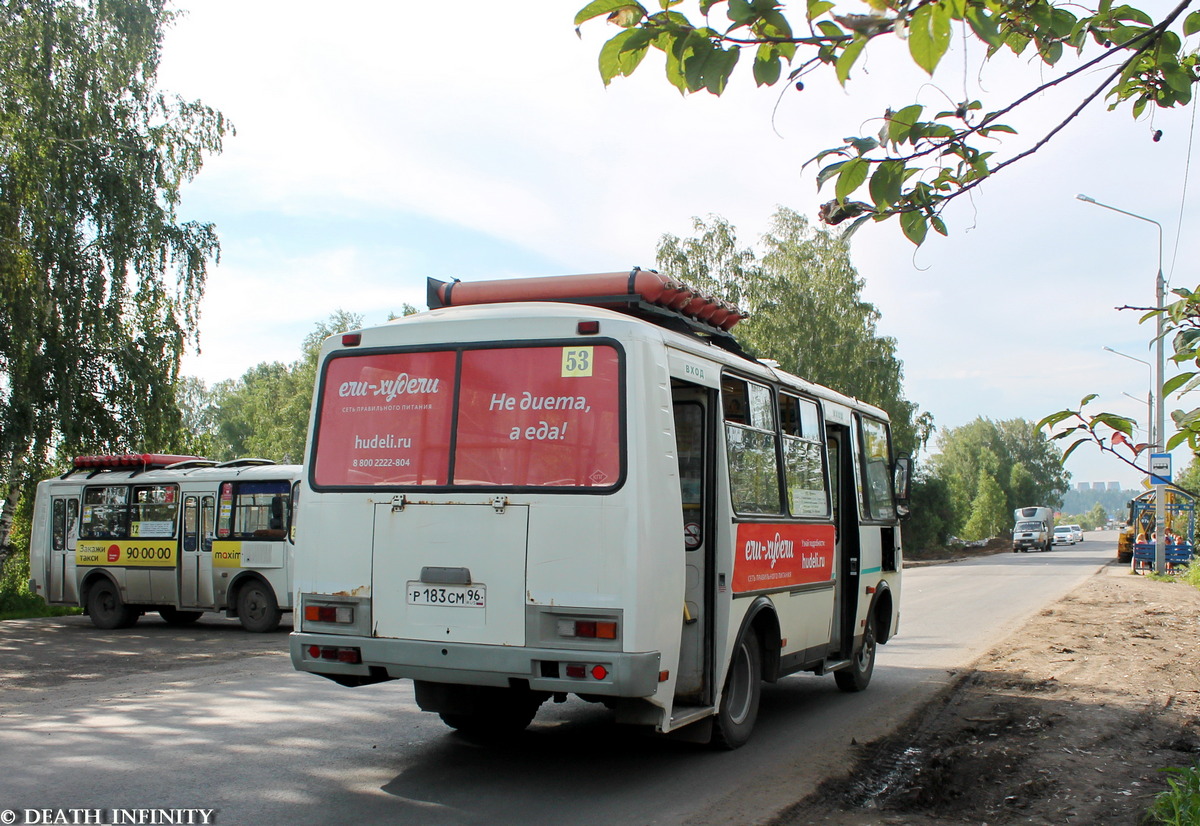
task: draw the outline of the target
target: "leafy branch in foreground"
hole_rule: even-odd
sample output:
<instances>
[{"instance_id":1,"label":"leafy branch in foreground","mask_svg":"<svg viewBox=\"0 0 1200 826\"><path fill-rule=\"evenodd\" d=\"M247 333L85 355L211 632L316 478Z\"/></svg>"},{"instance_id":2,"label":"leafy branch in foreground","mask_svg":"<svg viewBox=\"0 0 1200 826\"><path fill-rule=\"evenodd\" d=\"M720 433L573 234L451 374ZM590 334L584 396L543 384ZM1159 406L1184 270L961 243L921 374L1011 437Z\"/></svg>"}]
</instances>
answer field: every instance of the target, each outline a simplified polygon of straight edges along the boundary
<instances>
[{"instance_id":1,"label":"leafy branch in foreground","mask_svg":"<svg viewBox=\"0 0 1200 826\"><path fill-rule=\"evenodd\" d=\"M1039 431L1045 429L1050 430L1050 439L1062 441L1073 439L1062 455L1062 464L1082 444L1096 444L1102 452L1109 454L1143 473L1148 473L1148 469L1138 464L1138 459L1153 445L1133 442L1133 434L1136 423L1133 419L1106 412L1091 414L1083 412L1085 407L1096 398L1097 394L1090 394L1081 400L1078 408L1061 410L1044 417L1034 428Z\"/></svg>"},{"instance_id":2,"label":"leafy branch in foreground","mask_svg":"<svg viewBox=\"0 0 1200 826\"><path fill-rule=\"evenodd\" d=\"M704 90L718 96L724 92L744 50L753 50L751 75L758 86L772 86L785 79L799 92L810 75L822 69L844 87L869 43L887 35L906 41L913 62L931 76L948 50L956 30L983 45L988 60L1004 49L1018 56L1031 52L1047 66L1056 67L1069 49L1081 58L1087 48L1099 46L1099 54L988 113L981 100L966 100L945 111L930 114L920 103L884 111L878 134L849 137L808 161L818 163L817 185L833 181L835 198L821 207L820 218L831 226L850 220L849 233L865 222L898 217L904 235L919 246L931 228L943 235L948 231L941 215L946 205L1000 170L1039 150L1100 96L1108 97L1110 110L1128 102L1135 119L1151 104L1166 109L1190 102L1197 77L1197 54L1184 51L1184 39L1200 30L1200 11L1191 12L1172 30L1193 0L1183 0L1157 22L1141 8L1102 0L1096 9L1086 10L1076 4L1046 0L1013 3L1002 0L866 0L868 14L850 12L833 0L807 0L802 14L789 17L783 4L767 0L699 0L700 25L678 10L683 0L658 0L659 12L628 0L593 0L576 14L575 26L603 17L622 30L601 47L598 69L605 84L634 72L652 48L665 54L666 79L684 94ZM1109 69L1071 111L1025 150L1001 162L978 142L1017 132L1000 120L1039 94L1106 63ZM725 21L714 22L716 7L723 7Z\"/></svg>"},{"instance_id":3,"label":"leafy branch in foreground","mask_svg":"<svg viewBox=\"0 0 1200 826\"><path fill-rule=\"evenodd\" d=\"M1135 444L1132 439L1135 423L1132 419L1105 412L1090 414L1083 410L1097 396L1093 394L1084 398L1077 409L1062 410L1048 415L1038 423L1038 429L1047 428L1054 433L1053 439L1075 439L1065 452L1064 460L1078 445L1091 442L1145 474L1149 470L1137 462L1150 444ZM1164 400L1175 393L1181 399L1200 386L1200 292L1177 287L1173 292L1178 299L1161 308L1120 308L1142 310L1141 323L1163 317L1163 335L1170 338L1174 353L1169 359L1176 365L1190 365L1193 369L1185 369L1163 383L1162 392ZM1169 451L1186 443L1194 455L1200 452L1200 407L1172 410L1170 415L1176 431L1166 442L1165 450Z\"/></svg>"}]
</instances>

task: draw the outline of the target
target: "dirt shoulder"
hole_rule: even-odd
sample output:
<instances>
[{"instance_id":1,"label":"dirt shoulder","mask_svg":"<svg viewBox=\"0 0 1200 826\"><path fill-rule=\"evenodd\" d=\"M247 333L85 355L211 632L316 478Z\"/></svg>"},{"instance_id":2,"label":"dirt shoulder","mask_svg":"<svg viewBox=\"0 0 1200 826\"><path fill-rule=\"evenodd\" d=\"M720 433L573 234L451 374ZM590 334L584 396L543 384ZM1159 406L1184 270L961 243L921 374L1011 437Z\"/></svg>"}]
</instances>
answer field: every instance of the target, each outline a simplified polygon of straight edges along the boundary
<instances>
[{"instance_id":1,"label":"dirt shoulder","mask_svg":"<svg viewBox=\"0 0 1200 826\"><path fill-rule=\"evenodd\" d=\"M1137 824L1156 794L1167 787L1163 767L1194 765L1200 755L1200 591L1186 585L1148 580L1114 564L1103 570L978 661L938 699L924 707L894 735L860 747L859 763L849 776L830 780L775 821L779 825L806 824Z\"/></svg>"}]
</instances>

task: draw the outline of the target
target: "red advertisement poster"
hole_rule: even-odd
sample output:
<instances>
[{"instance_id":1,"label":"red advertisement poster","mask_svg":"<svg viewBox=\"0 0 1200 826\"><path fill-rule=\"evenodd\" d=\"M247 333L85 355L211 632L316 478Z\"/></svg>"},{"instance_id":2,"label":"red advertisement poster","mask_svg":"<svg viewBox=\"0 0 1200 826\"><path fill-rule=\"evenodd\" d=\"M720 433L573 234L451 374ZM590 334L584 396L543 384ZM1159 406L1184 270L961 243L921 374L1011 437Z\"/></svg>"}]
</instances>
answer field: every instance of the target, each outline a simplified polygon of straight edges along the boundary
<instances>
[{"instance_id":1,"label":"red advertisement poster","mask_svg":"<svg viewBox=\"0 0 1200 826\"><path fill-rule=\"evenodd\" d=\"M758 524L742 523L737 526L737 534L732 588L735 593L781 588L813 583L827 582L832 580L835 536L834 526L829 525L793 524Z\"/></svg>"},{"instance_id":2,"label":"red advertisement poster","mask_svg":"<svg viewBox=\"0 0 1200 826\"><path fill-rule=\"evenodd\" d=\"M313 479L318 486L399 485L443 485L448 483L450 434L454 389L455 353L449 351L428 353L370 354L332 359L327 365L322 392Z\"/></svg>"},{"instance_id":3,"label":"red advertisement poster","mask_svg":"<svg viewBox=\"0 0 1200 826\"><path fill-rule=\"evenodd\" d=\"M621 474L619 359L615 348L601 345L540 347L464 351L463 355L454 476L454 484L471 485L610 487L618 483Z\"/></svg>"}]
</instances>

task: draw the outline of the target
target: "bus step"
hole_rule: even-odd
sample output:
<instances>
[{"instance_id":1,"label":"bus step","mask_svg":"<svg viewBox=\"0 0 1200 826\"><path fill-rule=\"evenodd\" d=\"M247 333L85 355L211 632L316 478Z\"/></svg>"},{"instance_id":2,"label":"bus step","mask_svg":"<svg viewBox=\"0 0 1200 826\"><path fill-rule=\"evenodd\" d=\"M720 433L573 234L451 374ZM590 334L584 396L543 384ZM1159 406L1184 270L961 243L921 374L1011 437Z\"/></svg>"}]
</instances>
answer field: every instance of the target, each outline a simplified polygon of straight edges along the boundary
<instances>
[{"instance_id":1,"label":"bus step","mask_svg":"<svg viewBox=\"0 0 1200 826\"><path fill-rule=\"evenodd\" d=\"M813 672L818 676L822 676L828 673L839 670L850 665L852 661L849 659L841 660L826 660Z\"/></svg>"},{"instance_id":2,"label":"bus step","mask_svg":"<svg viewBox=\"0 0 1200 826\"><path fill-rule=\"evenodd\" d=\"M671 729L675 729L686 725L709 716L713 713L713 706L707 706L691 705L681 706L677 705L672 708L671 723Z\"/></svg>"}]
</instances>

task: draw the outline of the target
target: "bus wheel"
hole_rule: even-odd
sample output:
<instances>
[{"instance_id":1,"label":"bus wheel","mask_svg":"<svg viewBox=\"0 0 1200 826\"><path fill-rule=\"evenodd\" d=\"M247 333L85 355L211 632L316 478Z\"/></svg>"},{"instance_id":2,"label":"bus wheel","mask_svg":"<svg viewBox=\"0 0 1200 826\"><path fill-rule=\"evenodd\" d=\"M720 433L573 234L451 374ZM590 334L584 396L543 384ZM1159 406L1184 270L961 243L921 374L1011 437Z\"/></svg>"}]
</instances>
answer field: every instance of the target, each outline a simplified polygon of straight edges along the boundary
<instances>
[{"instance_id":1,"label":"bus wheel","mask_svg":"<svg viewBox=\"0 0 1200 826\"><path fill-rule=\"evenodd\" d=\"M834 672L835 681L839 689L845 692L857 692L866 689L872 677L877 647L874 609L868 615L860 648L855 654L849 666Z\"/></svg>"},{"instance_id":2,"label":"bus wheel","mask_svg":"<svg viewBox=\"0 0 1200 826\"><path fill-rule=\"evenodd\" d=\"M253 580L240 589L238 597L238 615L240 623L247 631L255 633L266 633L274 631L279 627L282 615L273 592L269 587L259 580Z\"/></svg>"},{"instance_id":3,"label":"bus wheel","mask_svg":"<svg viewBox=\"0 0 1200 826\"><path fill-rule=\"evenodd\" d=\"M753 629L747 629L739 640L734 650L712 735L712 744L721 748L734 749L746 743L749 739L757 718L761 693L761 655L759 638Z\"/></svg>"},{"instance_id":4,"label":"bus wheel","mask_svg":"<svg viewBox=\"0 0 1200 826\"><path fill-rule=\"evenodd\" d=\"M123 602L117 588L106 578L93 585L89 591L87 603L88 613L95 627L106 630L129 627L136 623L139 616L137 611Z\"/></svg>"},{"instance_id":5,"label":"bus wheel","mask_svg":"<svg viewBox=\"0 0 1200 826\"><path fill-rule=\"evenodd\" d=\"M199 611L187 611L181 610L171 607L163 606L158 609L158 612L164 621L171 625L177 625L181 626L193 623L201 617L203 612Z\"/></svg>"},{"instance_id":6,"label":"bus wheel","mask_svg":"<svg viewBox=\"0 0 1200 826\"><path fill-rule=\"evenodd\" d=\"M541 703L529 697L511 697L476 711L464 713L441 712L439 716L445 724L467 735L490 739L519 734L531 723Z\"/></svg>"}]
</instances>

